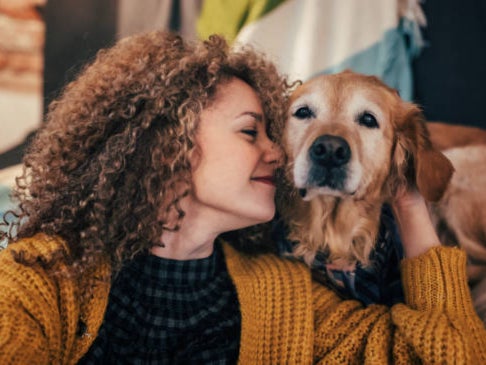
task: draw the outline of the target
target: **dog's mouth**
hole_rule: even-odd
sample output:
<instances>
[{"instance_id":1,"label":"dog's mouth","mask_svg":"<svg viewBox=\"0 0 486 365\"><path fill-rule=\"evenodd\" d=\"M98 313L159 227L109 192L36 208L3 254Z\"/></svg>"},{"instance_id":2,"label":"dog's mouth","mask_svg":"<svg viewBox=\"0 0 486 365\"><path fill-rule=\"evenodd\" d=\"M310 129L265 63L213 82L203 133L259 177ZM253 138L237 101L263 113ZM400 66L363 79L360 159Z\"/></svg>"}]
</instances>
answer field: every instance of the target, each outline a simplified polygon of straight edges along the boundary
<instances>
[{"instance_id":1,"label":"dog's mouth","mask_svg":"<svg viewBox=\"0 0 486 365\"><path fill-rule=\"evenodd\" d=\"M308 178L309 186L318 187L326 187L332 190L336 190L340 191L345 190L345 185L348 175L346 166L336 167L331 167L319 165L312 163L309 171Z\"/></svg>"},{"instance_id":2,"label":"dog's mouth","mask_svg":"<svg viewBox=\"0 0 486 365\"><path fill-rule=\"evenodd\" d=\"M355 194L356 190L348 191L345 186L346 179L342 179L338 183L332 182L330 184L324 183L314 184L310 184L303 187L298 188L298 192L301 197L305 200L310 200L319 195L324 196L324 195L337 197L352 196Z\"/></svg>"},{"instance_id":3,"label":"dog's mouth","mask_svg":"<svg viewBox=\"0 0 486 365\"><path fill-rule=\"evenodd\" d=\"M348 171L351 158L351 150L349 145L345 139L339 136L329 135L322 135L315 139L309 148L307 154L307 158L308 170L306 174L306 182L300 186L296 183L299 188L299 195L306 200L310 199L315 195L329 195L340 196L349 194L352 192L347 192L346 183L349 175Z\"/></svg>"}]
</instances>

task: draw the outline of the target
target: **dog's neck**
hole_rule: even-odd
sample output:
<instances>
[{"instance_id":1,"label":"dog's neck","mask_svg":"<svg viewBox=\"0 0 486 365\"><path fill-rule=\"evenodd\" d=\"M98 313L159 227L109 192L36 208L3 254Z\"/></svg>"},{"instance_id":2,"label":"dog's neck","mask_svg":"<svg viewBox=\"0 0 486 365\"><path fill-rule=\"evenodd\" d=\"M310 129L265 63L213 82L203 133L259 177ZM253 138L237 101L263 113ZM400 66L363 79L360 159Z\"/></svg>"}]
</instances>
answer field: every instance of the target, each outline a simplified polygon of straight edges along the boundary
<instances>
[{"instance_id":1,"label":"dog's neck","mask_svg":"<svg viewBox=\"0 0 486 365\"><path fill-rule=\"evenodd\" d=\"M348 268L354 266L358 260L364 265L369 264L369 254L374 246L379 228L381 207L384 202L377 197L358 200L348 197L341 198L320 195L307 202L297 197L296 204L299 214L292 214L288 221L290 228L289 238L300 243L296 247L294 253L309 264L313 261L317 252L321 251L327 254L329 262L337 268Z\"/></svg>"}]
</instances>

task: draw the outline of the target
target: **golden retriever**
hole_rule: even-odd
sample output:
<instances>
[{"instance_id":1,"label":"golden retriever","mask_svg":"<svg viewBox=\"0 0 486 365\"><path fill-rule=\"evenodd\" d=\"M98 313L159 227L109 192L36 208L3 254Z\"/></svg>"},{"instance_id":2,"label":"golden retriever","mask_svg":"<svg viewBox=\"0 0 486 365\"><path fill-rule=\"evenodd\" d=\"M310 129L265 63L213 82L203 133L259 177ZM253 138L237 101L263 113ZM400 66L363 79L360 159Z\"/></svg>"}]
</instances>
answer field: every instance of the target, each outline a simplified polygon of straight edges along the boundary
<instances>
[{"instance_id":1,"label":"golden retriever","mask_svg":"<svg viewBox=\"0 0 486 365\"><path fill-rule=\"evenodd\" d=\"M396 91L388 87L376 77L346 71L335 75L322 75L300 85L291 96L288 118L283 133L283 144L287 155L286 178L288 185L283 187L277 201L282 217L289 227L289 240L297 242L293 253L310 265L318 251L324 252L336 269L350 269L359 261L364 265L369 264L369 256L374 244L379 226L381 207L395 195L398 189L415 186L428 201L438 201L446 189L454 170L449 160L431 144L422 113L416 105L402 101Z\"/></svg>"},{"instance_id":2,"label":"golden retriever","mask_svg":"<svg viewBox=\"0 0 486 365\"><path fill-rule=\"evenodd\" d=\"M444 150L444 154L449 158L456 170L449 185L440 201L429 204L431 215L442 243L448 245L459 245L468 253L467 271L475 307L486 326L486 195L486 144L478 144L474 141L472 144L455 147Z\"/></svg>"},{"instance_id":3,"label":"golden retriever","mask_svg":"<svg viewBox=\"0 0 486 365\"><path fill-rule=\"evenodd\" d=\"M430 212L443 244L450 245L458 245L464 248L470 258L468 266L468 275L472 284L486 276L486 155L486 144L482 145L470 145L448 149L443 152L453 164L456 170L443 196L439 201L429 204Z\"/></svg>"},{"instance_id":4,"label":"golden retriever","mask_svg":"<svg viewBox=\"0 0 486 365\"><path fill-rule=\"evenodd\" d=\"M455 172L442 198L437 202L429 204L431 215L442 243L446 245L457 245L463 248L468 254L467 271L472 293L475 308L486 326L486 188L486 130L476 127L435 122L428 122L427 126L432 144L437 148L441 150L454 166Z\"/></svg>"}]
</instances>

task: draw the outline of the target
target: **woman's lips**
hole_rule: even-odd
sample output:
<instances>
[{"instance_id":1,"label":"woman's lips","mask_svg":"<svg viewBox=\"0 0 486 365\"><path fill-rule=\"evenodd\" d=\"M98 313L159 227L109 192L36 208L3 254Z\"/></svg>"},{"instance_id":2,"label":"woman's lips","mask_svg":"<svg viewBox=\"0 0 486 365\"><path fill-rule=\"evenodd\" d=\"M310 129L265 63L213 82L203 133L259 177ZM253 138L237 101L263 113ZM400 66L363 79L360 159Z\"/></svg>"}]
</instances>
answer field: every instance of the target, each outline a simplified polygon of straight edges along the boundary
<instances>
[{"instance_id":1,"label":"woman's lips","mask_svg":"<svg viewBox=\"0 0 486 365\"><path fill-rule=\"evenodd\" d=\"M275 186L275 180L273 176L262 176L260 177L256 177L252 178L252 180L266 184L273 186Z\"/></svg>"}]
</instances>

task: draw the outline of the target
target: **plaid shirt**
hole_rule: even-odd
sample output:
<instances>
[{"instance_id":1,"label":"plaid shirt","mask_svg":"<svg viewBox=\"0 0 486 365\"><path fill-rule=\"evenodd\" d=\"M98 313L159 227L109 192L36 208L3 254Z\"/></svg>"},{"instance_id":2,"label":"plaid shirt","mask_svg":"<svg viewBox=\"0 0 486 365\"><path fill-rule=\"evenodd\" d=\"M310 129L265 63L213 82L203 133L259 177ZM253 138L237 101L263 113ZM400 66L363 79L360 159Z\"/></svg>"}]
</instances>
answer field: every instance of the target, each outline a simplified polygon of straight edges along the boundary
<instances>
[{"instance_id":1,"label":"plaid shirt","mask_svg":"<svg viewBox=\"0 0 486 365\"><path fill-rule=\"evenodd\" d=\"M110 291L109 301L102 326L94 343L79 364L235 364L238 357L240 337L241 317L235 288L227 271L221 246L217 244L213 253L209 258L183 261L165 259L150 255L143 255L136 258L122 269L115 280Z\"/></svg>"}]
</instances>

